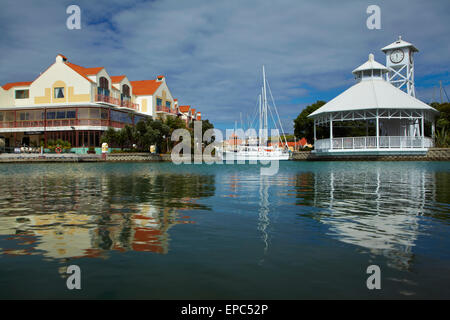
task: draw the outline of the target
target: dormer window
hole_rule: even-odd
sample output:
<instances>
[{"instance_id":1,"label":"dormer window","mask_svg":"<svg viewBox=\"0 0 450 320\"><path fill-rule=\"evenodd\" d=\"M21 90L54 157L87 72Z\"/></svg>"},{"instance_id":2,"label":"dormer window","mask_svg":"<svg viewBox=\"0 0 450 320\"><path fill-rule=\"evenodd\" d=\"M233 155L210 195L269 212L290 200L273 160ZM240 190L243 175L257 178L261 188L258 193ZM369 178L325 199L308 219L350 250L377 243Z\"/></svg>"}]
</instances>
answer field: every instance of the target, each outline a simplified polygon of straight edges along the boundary
<instances>
[{"instance_id":1,"label":"dormer window","mask_svg":"<svg viewBox=\"0 0 450 320\"><path fill-rule=\"evenodd\" d=\"M64 98L64 87L58 87L54 88L54 98L60 99L58 98Z\"/></svg>"},{"instance_id":2,"label":"dormer window","mask_svg":"<svg viewBox=\"0 0 450 320\"><path fill-rule=\"evenodd\" d=\"M101 77L99 80L98 94L105 95L105 96L109 96L109 81L105 77Z\"/></svg>"},{"instance_id":3,"label":"dormer window","mask_svg":"<svg viewBox=\"0 0 450 320\"><path fill-rule=\"evenodd\" d=\"M128 85L124 84L122 87L122 92L123 96L128 97L130 97L130 87Z\"/></svg>"}]
</instances>

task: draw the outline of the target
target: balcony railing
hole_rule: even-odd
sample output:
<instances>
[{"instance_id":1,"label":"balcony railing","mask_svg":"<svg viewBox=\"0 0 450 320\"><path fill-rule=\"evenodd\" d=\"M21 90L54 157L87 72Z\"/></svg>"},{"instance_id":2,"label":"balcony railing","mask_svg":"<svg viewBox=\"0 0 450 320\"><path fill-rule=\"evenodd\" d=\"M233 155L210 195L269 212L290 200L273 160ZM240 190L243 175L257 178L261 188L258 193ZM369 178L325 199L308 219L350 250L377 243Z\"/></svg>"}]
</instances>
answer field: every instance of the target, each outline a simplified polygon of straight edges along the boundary
<instances>
[{"instance_id":1,"label":"balcony railing","mask_svg":"<svg viewBox=\"0 0 450 320\"><path fill-rule=\"evenodd\" d=\"M105 95L100 94L96 94L96 99L95 101L99 102L103 102L107 103L121 107L132 109L139 111L139 105L130 101L126 100L122 100L122 102L120 99Z\"/></svg>"},{"instance_id":2,"label":"balcony railing","mask_svg":"<svg viewBox=\"0 0 450 320\"><path fill-rule=\"evenodd\" d=\"M109 120L105 119L46 119L48 120L30 121L22 121L0 122L0 128L32 128L55 127L80 126L109 126ZM111 122L111 126L113 126L112 121ZM120 127L119 125L115 127Z\"/></svg>"},{"instance_id":3,"label":"balcony railing","mask_svg":"<svg viewBox=\"0 0 450 320\"><path fill-rule=\"evenodd\" d=\"M379 143L377 147L377 136L367 136L365 137L348 137L316 140L314 147L317 151L342 150L361 150L365 149L368 150L379 149L383 150L390 149L403 149L426 148L433 147L433 139L426 137L400 136L380 136L378 141ZM332 141L332 148L329 146Z\"/></svg>"},{"instance_id":4,"label":"balcony railing","mask_svg":"<svg viewBox=\"0 0 450 320\"><path fill-rule=\"evenodd\" d=\"M156 112L163 112L173 114L178 114L177 110L169 108L170 107L161 106L157 106L156 108Z\"/></svg>"},{"instance_id":5,"label":"balcony railing","mask_svg":"<svg viewBox=\"0 0 450 320\"><path fill-rule=\"evenodd\" d=\"M120 104L121 108L122 107L133 109L139 111L139 105L131 102L132 101L122 100Z\"/></svg>"}]
</instances>

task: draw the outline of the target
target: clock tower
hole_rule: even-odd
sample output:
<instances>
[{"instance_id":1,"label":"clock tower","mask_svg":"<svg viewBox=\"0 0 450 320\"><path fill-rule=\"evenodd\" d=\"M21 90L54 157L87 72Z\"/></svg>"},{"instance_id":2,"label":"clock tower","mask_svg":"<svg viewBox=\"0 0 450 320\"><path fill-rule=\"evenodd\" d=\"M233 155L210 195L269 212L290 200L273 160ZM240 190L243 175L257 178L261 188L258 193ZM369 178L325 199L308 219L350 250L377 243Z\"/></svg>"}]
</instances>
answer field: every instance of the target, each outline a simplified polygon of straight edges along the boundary
<instances>
[{"instance_id":1,"label":"clock tower","mask_svg":"<svg viewBox=\"0 0 450 320\"><path fill-rule=\"evenodd\" d=\"M412 44L401 39L400 35L398 40L381 49L386 54L386 66L389 71L386 75L388 81L398 88L403 90L415 98L414 75L414 59L413 54L419 50Z\"/></svg>"}]
</instances>

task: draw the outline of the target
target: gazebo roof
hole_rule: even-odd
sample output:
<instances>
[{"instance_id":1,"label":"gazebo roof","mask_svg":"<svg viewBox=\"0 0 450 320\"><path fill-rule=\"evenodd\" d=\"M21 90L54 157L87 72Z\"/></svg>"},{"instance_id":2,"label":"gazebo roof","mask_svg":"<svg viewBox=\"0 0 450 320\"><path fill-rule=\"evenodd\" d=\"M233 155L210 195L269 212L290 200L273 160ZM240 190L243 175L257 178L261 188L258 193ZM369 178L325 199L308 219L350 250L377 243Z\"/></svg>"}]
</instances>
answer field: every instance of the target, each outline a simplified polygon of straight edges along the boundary
<instances>
[{"instance_id":1,"label":"gazebo roof","mask_svg":"<svg viewBox=\"0 0 450 320\"><path fill-rule=\"evenodd\" d=\"M374 60L374 56L373 54L369 54L369 59L363 64L352 71L353 75L354 74L361 71L370 70L382 70L383 74L384 73L388 72L388 69L383 65Z\"/></svg>"},{"instance_id":2,"label":"gazebo roof","mask_svg":"<svg viewBox=\"0 0 450 320\"><path fill-rule=\"evenodd\" d=\"M411 96L381 78L376 79L367 79L359 82L348 89L315 111L308 116L313 117L325 113L344 111L351 111L375 109L427 110L439 113L434 108Z\"/></svg>"}]
</instances>

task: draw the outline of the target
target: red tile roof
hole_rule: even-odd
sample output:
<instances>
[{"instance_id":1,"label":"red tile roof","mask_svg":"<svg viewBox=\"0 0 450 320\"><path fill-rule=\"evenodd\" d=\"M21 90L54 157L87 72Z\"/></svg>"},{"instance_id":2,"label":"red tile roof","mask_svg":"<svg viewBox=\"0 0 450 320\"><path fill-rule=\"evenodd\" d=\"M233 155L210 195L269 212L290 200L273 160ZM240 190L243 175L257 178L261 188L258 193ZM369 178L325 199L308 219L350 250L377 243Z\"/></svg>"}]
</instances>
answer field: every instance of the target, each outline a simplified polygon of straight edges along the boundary
<instances>
[{"instance_id":1,"label":"red tile roof","mask_svg":"<svg viewBox=\"0 0 450 320\"><path fill-rule=\"evenodd\" d=\"M114 83L120 83L125 77L125 75L121 75L117 76L112 76L110 77L113 84Z\"/></svg>"},{"instance_id":2,"label":"red tile roof","mask_svg":"<svg viewBox=\"0 0 450 320\"><path fill-rule=\"evenodd\" d=\"M158 82L157 80L143 80L139 81L132 81L130 82L132 86L133 92L133 94L138 95L151 95L158 89L162 82Z\"/></svg>"},{"instance_id":3,"label":"red tile roof","mask_svg":"<svg viewBox=\"0 0 450 320\"><path fill-rule=\"evenodd\" d=\"M181 112L185 113L189 111L190 107L191 106L187 105L185 106L179 106L179 108L180 112Z\"/></svg>"},{"instance_id":4,"label":"red tile roof","mask_svg":"<svg viewBox=\"0 0 450 320\"><path fill-rule=\"evenodd\" d=\"M28 86L33 82L31 81L27 82L18 82L8 83L3 86L4 91L5 90L8 90L13 87L22 86Z\"/></svg>"},{"instance_id":5,"label":"red tile roof","mask_svg":"<svg viewBox=\"0 0 450 320\"><path fill-rule=\"evenodd\" d=\"M308 143L306 139L307 138L303 138L298 141L294 142L287 142L287 144L289 147L302 146L302 147L308 144ZM284 146L285 144L285 142L278 142L274 143L268 142L269 146L273 145Z\"/></svg>"},{"instance_id":6,"label":"red tile roof","mask_svg":"<svg viewBox=\"0 0 450 320\"><path fill-rule=\"evenodd\" d=\"M90 75L94 75L98 73L101 69L103 69L102 67L96 68L85 68L74 64L67 61L66 64L68 66L72 69L78 73L86 79L91 82L94 82L86 76ZM93 71L97 69L99 70L96 72Z\"/></svg>"}]
</instances>

